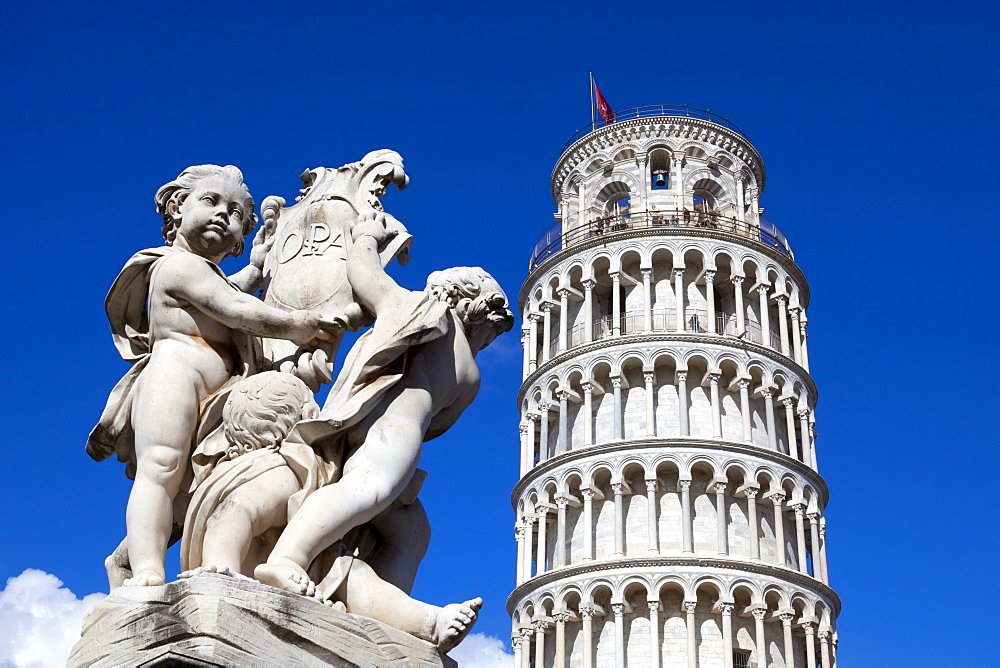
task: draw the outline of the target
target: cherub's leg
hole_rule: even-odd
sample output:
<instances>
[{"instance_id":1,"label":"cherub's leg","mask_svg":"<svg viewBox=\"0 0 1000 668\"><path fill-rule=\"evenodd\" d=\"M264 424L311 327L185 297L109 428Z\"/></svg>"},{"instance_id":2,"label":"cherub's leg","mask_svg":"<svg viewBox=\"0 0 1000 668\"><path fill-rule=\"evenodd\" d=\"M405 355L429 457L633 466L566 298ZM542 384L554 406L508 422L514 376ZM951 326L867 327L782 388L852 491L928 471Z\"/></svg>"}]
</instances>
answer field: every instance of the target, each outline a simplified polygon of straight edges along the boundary
<instances>
[{"instance_id":1,"label":"cherub's leg","mask_svg":"<svg viewBox=\"0 0 1000 668\"><path fill-rule=\"evenodd\" d=\"M134 575L124 582L124 586L160 585L165 583L164 561L167 544L171 534L173 515L173 501L178 492L186 469L190 446L197 419L199 398L191 384L159 373L156 387L148 387L151 376L141 378L135 390L132 417L135 434L137 469L126 512L127 535L129 558Z\"/></svg>"},{"instance_id":2,"label":"cherub's leg","mask_svg":"<svg viewBox=\"0 0 1000 668\"><path fill-rule=\"evenodd\" d=\"M293 472L288 467L277 467L243 484L226 498L208 519L202 547L202 565L238 573L250 547L252 540L271 527L284 525L286 521L287 503L292 494L301 489Z\"/></svg>"},{"instance_id":3,"label":"cherub's leg","mask_svg":"<svg viewBox=\"0 0 1000 668\"><path fill-rule=\"evenodd\" d=\"M446 652L458 645L469 632L476 621L483 600L478 598L459 604L452 604L442 608L415 600L399 589L383 580L363 561L355 559L345 582L334 596L343 601L349 612L375 619L434 644L441 652Z\"/></svg>"},{"instance_id":4,"label":"cherub's leg","mask_svg":"<svg viewBox=\"0 0 1000 668\"><path fill-rule=\"evenodd\" d=\"M428 548L431 532L426 512L418 498L411 505L402 505L395 503L370 521L371 525L375 526L383 540L377 550L366 560L379 577L397 587L408 594L411 592L418 568Z\"/></svg>"},{"instance_id":5,"label":"cherub's leg","mask_svg":"<svg viewBox=\"0 0 1000 668\"><path fill-rule=\"evenodd\" d=\"M296 592L300 590L299 582L306 577L305 571L318 554L354 527L368 521L390 505L411 480L419 460L424 426L416 420L399 419L384 415L375 422L369 430L365 442L347 460L342 478L338 482L318 490L310 495L286 527L267 562L255 569L255 577L266 584Z\"/></svg>"}]
</instances>

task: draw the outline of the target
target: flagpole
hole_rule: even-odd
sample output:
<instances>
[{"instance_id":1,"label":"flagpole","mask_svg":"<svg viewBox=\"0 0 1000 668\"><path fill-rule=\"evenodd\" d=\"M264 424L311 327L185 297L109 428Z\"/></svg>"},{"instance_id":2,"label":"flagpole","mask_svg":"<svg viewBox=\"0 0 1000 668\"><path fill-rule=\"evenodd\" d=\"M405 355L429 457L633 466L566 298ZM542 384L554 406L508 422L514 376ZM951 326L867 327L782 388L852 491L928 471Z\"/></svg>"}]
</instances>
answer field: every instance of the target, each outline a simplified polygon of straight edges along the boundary
<instances>
[{"instance_id":1,"label":"flagpole","mask_svg":"<svg viewBox=\"0 0 1000 668\"><path fill-rule=\"evenodd\" d=\"M591 105L592 127L593 131L596 127L595 105L594 98L594 85L593 74L594 73L590 72L590 99Z\"/></svg>"}]
</instances>

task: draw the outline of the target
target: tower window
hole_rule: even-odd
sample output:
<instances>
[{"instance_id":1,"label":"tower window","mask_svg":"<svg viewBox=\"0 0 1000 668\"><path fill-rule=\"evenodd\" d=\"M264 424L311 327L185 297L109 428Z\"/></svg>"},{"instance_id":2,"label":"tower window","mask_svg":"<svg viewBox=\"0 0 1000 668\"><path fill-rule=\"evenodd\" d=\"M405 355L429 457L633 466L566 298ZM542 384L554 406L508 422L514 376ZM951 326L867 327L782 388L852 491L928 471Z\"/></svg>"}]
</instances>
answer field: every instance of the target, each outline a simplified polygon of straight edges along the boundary
<instances>
[{"instance_id":1,"label":"tower window","mask_svg":"<svg viewBox=\"0 0 1000 668\"><path fill-rule=\"evenodd\" d=\"M733 668L750 668L751 666L750 660L751 652L747 650L733 650Z\"/></svg>"}]
</instances>

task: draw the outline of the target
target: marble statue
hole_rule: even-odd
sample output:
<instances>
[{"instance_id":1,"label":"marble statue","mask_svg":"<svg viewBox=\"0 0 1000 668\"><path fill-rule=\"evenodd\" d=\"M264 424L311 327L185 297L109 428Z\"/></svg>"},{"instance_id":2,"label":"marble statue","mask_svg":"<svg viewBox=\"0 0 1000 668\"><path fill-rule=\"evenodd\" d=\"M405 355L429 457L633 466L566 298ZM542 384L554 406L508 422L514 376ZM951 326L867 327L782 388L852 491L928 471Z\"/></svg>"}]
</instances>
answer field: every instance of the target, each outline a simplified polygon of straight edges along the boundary
<instances>
[{"instance_id":1,"label":"marble statue","mask_svg":"<svg viewBox=\"0 0 1000 668\"><path fill-rule=\"evenodd\" d=\"M465 637L476 620L481 598L439 608L409 596L431 532L417 495L426 474L417 468L423 442L446 432L475 397L480 380L475 354L514 324L503 290L485 270L461 267L432 273L423 292L403 290L384 270L392 258L404 265L413 239L403 225L383 210L379 198L390 183L404 189L408 182L399 154L383 149L337 169L316 168L302 174L305 185L291 208L279 197L266 198L248 267L227 278L217 265L227 255L239 255L257 223L252 198L236 167L192 166L155 194L166 246L139 252L128 261L110 291L105 305L117 349L133 366L115 387L86 447L97 461L116 454L134 481L126 512L127 537L106 561L111 586L150 587L165 585L164 555L169 542L180 537L183 579L210 574L261 583L384 623L447 652ZM333 378L333 362L344 331L372 324L351 350L321 410L312 394Z\"/></svg>"}]
</instances>

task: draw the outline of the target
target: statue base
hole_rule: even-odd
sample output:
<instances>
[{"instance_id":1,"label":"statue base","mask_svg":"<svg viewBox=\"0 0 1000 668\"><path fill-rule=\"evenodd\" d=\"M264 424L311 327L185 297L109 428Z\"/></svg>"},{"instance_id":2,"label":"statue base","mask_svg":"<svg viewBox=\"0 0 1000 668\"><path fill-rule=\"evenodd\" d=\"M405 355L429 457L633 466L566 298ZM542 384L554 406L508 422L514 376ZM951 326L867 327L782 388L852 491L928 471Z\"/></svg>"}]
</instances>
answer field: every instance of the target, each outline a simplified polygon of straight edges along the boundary
<instances>
[{"instance_id":1,"label":"statue base","mask_svg":"<svg viewBox=\"0 0 1000 668\"><path fill-rule=\"evenodd\" d=\"M205 574L157 587L118 588L85 614L82 637L72 650L67 666L355 666L359 667L408 666L457 668L457 663L430 644L377 621L324 606L313 600L252 581L214 574Z\"/></svg>"}]
</instances>

